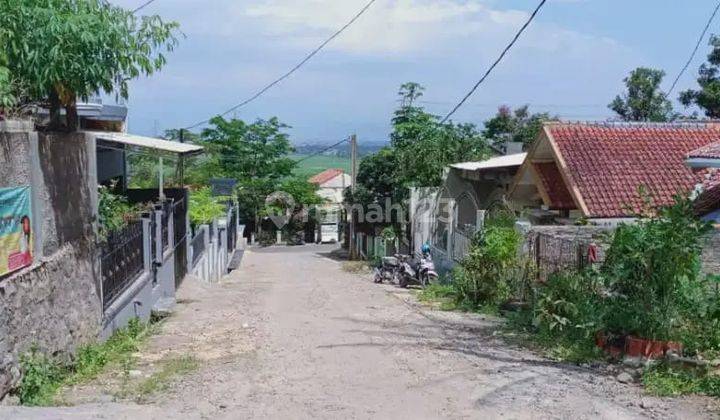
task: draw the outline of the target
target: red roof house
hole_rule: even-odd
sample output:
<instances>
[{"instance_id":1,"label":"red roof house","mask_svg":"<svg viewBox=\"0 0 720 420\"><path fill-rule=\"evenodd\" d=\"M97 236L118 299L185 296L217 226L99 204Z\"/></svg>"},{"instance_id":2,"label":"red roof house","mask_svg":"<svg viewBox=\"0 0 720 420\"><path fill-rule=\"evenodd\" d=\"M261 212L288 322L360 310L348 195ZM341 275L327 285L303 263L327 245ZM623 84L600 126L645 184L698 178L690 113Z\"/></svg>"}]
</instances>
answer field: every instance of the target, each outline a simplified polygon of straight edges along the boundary
<instances>
[{"instance_id":1,"label":"red roof house","mask_svg":"<svg viewBox=\"0 0 720 420\"><path fill-rule=\"evenodd\" d=\"M322 185L335 178L345 173L342 169L332 168L324 171L312 177L308 181L311 183L318 185Z\"/></svg>"},{"instance_id":2,"label":"red roof house","mask_svg":"<svg viewBox=\"0 0 720 420\"><path fill-rule=\"evenodd\" d=\"M720 125L711 123L674 124L590 123L547 123L528 152L528 157L517 175L509 194L512 200L523 207L543 207L560 215L600 219L632 217L645 208L648 197L656 207L671 204L675 194L689 195L700 183L706 182L708 172L693 170L685 162L690 152L707 147L720 141Z\"/></svg>"}]
</instances>

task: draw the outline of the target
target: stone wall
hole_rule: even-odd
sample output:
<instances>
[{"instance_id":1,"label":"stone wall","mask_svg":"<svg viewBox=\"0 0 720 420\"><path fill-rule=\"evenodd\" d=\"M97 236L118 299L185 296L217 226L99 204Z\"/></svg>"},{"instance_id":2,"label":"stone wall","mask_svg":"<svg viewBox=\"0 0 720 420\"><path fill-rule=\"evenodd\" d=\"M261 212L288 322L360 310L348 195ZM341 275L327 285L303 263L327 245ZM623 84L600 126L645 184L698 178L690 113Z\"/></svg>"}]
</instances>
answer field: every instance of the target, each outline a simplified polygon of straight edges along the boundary
<instances>
[{"instance_id":1,"label":"stone wall","mask_svg":"<svg viewBox=\"0 0 720 420\"><path fill-rule=\"evenodd\" d=\"M39 133L31 130L33 125L0 123L0 187L12 187L30 185L32 189L32 226L34 245L34 264L28 268L0 278L0 396L4 395L19 378L18 362L20 355L36 345L39 350L56 357L68 357L79 345L97 339L102 321L102 306L100 301L99 268L95 246L94 226L96 202L96 174L94 144L84 134Z\"/></svg>"},{"instance_id":2,"label":"stone wall","mask_svg":"<svg viewBox=\"0 0 720 420\"><path fill-rule=\"evenodd\" d=\"M101 314L99 296L95 293L93 268L83 250L68 244L42 263L12 276L0 282L0 395L4 395L20 379L18 365L19 357L34 346L47 354L63 358L72 353L79 345L96 340L99 333Z\"/></svg>"},{"instance_id":3,"label":"stone wall","mask_svg":"<svg viewBox=\"0 0 720 420\"><path fill-rule=\"evenodd\" d=\"M720 275L720 229L716 228L708 237L708 242L706 243L702 257L702 269L704 273L709 274Z\"/></svg>"}]
</instances>

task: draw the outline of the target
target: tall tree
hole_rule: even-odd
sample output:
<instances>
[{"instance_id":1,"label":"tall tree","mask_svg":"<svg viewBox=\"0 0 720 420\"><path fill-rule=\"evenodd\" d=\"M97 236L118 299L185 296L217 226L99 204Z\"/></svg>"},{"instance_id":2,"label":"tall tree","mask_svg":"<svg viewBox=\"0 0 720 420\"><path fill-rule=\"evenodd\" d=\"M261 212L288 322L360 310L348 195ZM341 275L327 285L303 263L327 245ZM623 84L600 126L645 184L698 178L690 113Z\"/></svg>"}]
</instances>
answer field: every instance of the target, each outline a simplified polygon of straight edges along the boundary
<instances>
[{"instance_id":1,"label":"tall tree","mask_svg":"<svg viewBox=\"0 0 720 420\"><path fill-rule=\"evenodd\" d=\"M619 115L623 121L660 122L670 121L675 118L671 103L660 89L660 85L666 73L661 70L642 67L634 69L624 80L626 87L626 92L618 96L607 106Z\"/></svg>"},{"instance_id":2,"label":"tall tree","mask_svg":"<svg viewBox=\"0 0 720 420\"><path fill-rule=\"evenodd\" d=\"M518 108L513 111L510 106L504 105L499 107L496 115L485 122L482 134L488 141L497 146L509 141L522 143L525 148L529 147L535 139L542 127L543 122L559 119L547 113L530 113L528 104Z\"/></svg>"},{"instance_id":3,"label":"tall tree","mask_svg":"<svg viewBox=\"0 0 720 420\"><path fill-rule=\"evenodd\" d=\"M221 117L215 117L210 121L211 127L204 130L201 135L201 144L205 146L209 157L201 169L206 179L212 177L223 177L232 178L238 181L238 198L245 218L256 221L260 210L264 204L265 198L275 190L283 179L290 176L295 163L289 156L293 150L288 136L283 130L288 127L275 118L267 120L258 120L250 124L238 119L225 120Z\"/></svg>"},{"instance_id":4,"label":"tall tree","mask_svg":"<svg viewBox=\"0 0 720 420\"><path fill-rule=\"evenodd\" d=\"M177 43L177 22L165 22L158 16L137 17L132 12L113 5L103 0L0 0L0 27L7 33L2 48L7 57L7 66L11 75L19 80L26 89L30 100L49 103L52 128L60 127L61 108L66 108L68 129L75 129L77 124L77 100L86 98L101 91L127 98L129 93L128 81L143 75L149 75L163 67L167 61L162 51L171 51Z\"/></svg>"},{"instance_id":5,"label":"tall tree","mask_svg":"<svg viewBox=\"0 0 720 420\"><path fill-rule=\"evenodd\" d=\"M714 34L710 39L709 44L713 49L708 56L708 62L701 65L699 71L699 76L697 80L700 90L694 90L691 89L681 92L679 99L681 103L687 107L692 105L696 105L702 109L707 117L712 118L720 118L720 38Z\"/></svg>"},{"instance_id":6,"label":"tall tree","mask_svg":"<svg viewBox=\"0 0 720 420\"><path fill-rule=\"evenodd\" d=\"M441 183L443 168L449 164L482 157L488 152L487 144L473 124L456 124L452 122L441 124L438 116L428 113L421 107L416 105L417 99L421 98L424 88L416 83L404 83L398 93L401 105L395 112L392 121L393 129L390 138L397 162L398 185L404 188L411 186L436 186Z\"/></svg>"}]
</instances>

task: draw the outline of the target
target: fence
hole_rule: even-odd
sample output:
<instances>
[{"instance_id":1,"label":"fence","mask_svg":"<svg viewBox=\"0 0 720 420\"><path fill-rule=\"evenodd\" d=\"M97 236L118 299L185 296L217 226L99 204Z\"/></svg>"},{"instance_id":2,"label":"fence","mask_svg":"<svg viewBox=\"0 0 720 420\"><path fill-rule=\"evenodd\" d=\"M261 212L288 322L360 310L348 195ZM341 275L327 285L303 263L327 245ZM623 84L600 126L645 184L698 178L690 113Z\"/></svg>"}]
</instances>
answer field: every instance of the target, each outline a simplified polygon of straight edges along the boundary
<instances>
[{"instance_id":1,"label":"fence","mask_svg":"<svg viewBox=\"0 0 720 420\"><path fill-rule=\"evenodd\" d=\"M472 242L472 237L465 234L465 233L456 230L452 234L452 256L453 260L457 262L461 262L468 254L470 250Z\"/></svg>"},{"instance_id":2,"label":"fence","mask_svg":"<svg viewBox=\"0 0 720 420\"><path fill-rule=\"evenodd\" d=\"M192 255L191 264L190 268L194 268L198 263L205 252L207 248L206 243L206 236L208 236L208 226L201 226L195 236L191 241L190 246L190 254Z\"/></svg>"},{"instance_id":3,"label":"fence","mask_svg":"<svg viewBox=\"0 0 720 420\"><path fill-rule=\"evenodd\" d=\"M202 225L196 228L195 234L189 242L186 263L187 270L203 280L208 281L216 281L230 270L236 267L233 263L233 258L238 255L237 247L239 238L238 212L237 207L231 206L225 216L208 225Z\"/></svg>"},{"instance_id":4,"label":"fence","mask_svg":"<svg viewBox=\"0 0 720 420\"><path fill-rule=\"evenodd\" d=\"M187 252L188 224L187 219L187 197L182 198L173 202L171 207L172 211L175 258L175 282L176 288L180 286L187 273L187 266L186 262L188 257Z\"/></svg>"},{"instance_id":5,"label":"fence","mask_svg":"<svg viewBox=\"0 0 720 420\"><path fill-rule=\"evenodd\" d=\"M541 232L532 232L527 236L528 254L534 263L537 271L537 279L546 280L548 276L561 271L581 271L595 264L601 264L604 260L605 254L603 246L590 238L570 237Z\"/></svg>"},{"instance_id":6,"label":"fence","mask_svg":"<svg viewBox=\"0 0 720 420\"><path fill-rule=\"evenodd\" d=\"M100 244L102 283L102 294L103 308L107 309L143 271L145 264L144 258L143 225L142 219L132 222L122 230L110 234L106 240Z\"/></svg>"},{"instance_id":7,"label":"fence","mask_svg":"<svg viewBox=\"0 0 720 420\"><path fill-rule=\"evenodd\" d=\"M235 250L237 244L238 228L237 224L238 222L238 208L230 208L229 213L227 227L227 233L228 237L227 244L228 252L231 253Z\"/></svg>"}]
</instances>

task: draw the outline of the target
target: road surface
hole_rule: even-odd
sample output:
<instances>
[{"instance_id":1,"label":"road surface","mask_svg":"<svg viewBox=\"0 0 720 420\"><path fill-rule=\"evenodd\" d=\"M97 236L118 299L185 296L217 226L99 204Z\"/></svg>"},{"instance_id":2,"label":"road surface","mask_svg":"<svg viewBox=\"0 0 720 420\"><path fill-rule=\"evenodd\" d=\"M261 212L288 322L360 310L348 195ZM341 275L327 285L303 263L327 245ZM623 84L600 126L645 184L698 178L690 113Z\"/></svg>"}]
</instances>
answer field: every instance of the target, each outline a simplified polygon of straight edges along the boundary
<instances>
[{"instance_id":1,"label":"road surface","mask_svg":"<svg viewBox=\"0 0 720 420\"><path fill-rule=\"evenodd\" d=\"M177 313L164 324L160 334L152 338L142 355L145 362L188 353L200 361L200 368L177 382L145 404L117 401L93 387L76 390L72 407L31 409L12 407L0 407L0 418L99 418L326 419L545 418L589 419L660 418L709 418L714 402L706 398L660 399L645 396L640 386L620 384L611 373L547 361L525 350L511 347L494 334L498 322L481 316L436 312L418 306L410 293L391 286L374 286L368 277L343 272L340 262L331 258L330 247L313 246L246 251L242 267L219 284L205 286L190 278L181 287Z\"/></svg>"}]
</instances>

